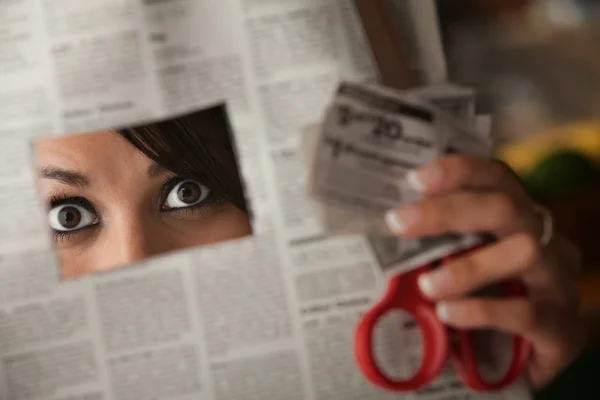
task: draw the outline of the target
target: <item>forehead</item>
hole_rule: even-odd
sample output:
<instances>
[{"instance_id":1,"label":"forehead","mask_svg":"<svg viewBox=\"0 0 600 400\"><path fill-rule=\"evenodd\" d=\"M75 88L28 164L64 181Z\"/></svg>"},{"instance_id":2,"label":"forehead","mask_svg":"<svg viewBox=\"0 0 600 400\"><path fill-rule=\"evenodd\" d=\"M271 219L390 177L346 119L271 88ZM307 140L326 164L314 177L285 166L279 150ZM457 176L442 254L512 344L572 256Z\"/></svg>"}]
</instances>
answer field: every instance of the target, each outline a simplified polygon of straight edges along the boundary
<instances>
[{"instance_id":1,"label":"forehead","mask_svg":"<svg viewBox=\"0 0 600 400\"><path fill-rule=\"evenodd\" d=\"M36 142L35 151L38 164L58 164L67 168L84 168L88 166L92 168L102 165L104 169L112 165L118 164L124 161L130 163L142 164L146 165L151 162L132 145L115 132L106 130L57 138L43 138Z\"/></svg>"}]
</instances>

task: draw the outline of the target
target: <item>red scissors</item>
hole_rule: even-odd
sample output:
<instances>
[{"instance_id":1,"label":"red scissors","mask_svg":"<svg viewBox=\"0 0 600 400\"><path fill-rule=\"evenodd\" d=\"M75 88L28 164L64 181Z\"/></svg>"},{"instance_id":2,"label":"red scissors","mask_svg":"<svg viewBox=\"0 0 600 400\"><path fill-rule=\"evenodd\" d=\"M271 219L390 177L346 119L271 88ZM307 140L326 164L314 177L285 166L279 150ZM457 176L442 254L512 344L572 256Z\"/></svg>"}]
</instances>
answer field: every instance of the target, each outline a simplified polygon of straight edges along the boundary
<instances>
[{"instance_id":1,"label":"red scissors","mask_svg":"<svg viewBox=\"0 0 600 400\"><path fill-rule=\"evenodd\" d=\"M474 347L473 332L449 328L438 319L435 310L435 305L422 294L417 284L420 274L441 266L454 258L475 250L482 246L477 246L470 249L454 253L442 259L402 274L390 278L387 290L383 298L373 307L362 316L355 334L355 354L358 365L367 379L377 386L394 391L415 391L430 383L440 375L449 359L453 360L456 370L463 383L474 391L485 392L502 390L516 382L520 377L528 364L530 352L530 344L518 335L513 338L512 359L508 369L503 378L495 382L487 382L481 375L478 365ZM424 351L422 364L415 374L407 380L395 380L387 376L378 366L373 348L374 331L377 323L384 315L394 310L404 311L412 317L421 331ZM503 295L517 297L526 295L524 284L517 281L511 281L498 285Z\"/></svg>"}]
</instances>

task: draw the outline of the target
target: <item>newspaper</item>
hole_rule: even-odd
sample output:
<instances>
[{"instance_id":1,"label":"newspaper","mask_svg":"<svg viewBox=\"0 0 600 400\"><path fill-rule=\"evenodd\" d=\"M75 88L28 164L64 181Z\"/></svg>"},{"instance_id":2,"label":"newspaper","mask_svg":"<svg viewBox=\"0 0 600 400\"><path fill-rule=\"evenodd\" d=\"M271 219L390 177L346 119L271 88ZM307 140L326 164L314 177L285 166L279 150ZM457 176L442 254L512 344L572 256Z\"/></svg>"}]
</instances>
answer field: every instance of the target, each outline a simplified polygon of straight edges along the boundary
<instances>
[{"instance_id":1,"label":"newspaper","mask_svg":"<svg viewBox=\"0 0 600 400\"><path fill-rule=\"evenodd\" d=\"M526 384L519 384L504 392L488 395L471 394L456 377L451 366L438 380L419 393L402 394L387 393L366 382L354 364L352 345L353 328L363 311L379 296L384 283L367 240L360 234L328 238L304 190L308 174L302 161L301 131L320 115L341 80L361 82L376 81L377 75L351 0L165 0L84 2L79 0L6 0L0 3L0 201L5 211L0 232L0 398L10 400L37 399L59 400L198 399L481 399L518 400L531 398ZM253 236L185 251L170 252L116 271L67 280L61 276L59 259L47 228L48 215L38 198L35 146L39 139L155 121L223 103L227 106L252 215ZM407 371L419 357L418 334L413 325L404 320L384 327L380 349L394 367Z\"/></svg>"}]
</instances>

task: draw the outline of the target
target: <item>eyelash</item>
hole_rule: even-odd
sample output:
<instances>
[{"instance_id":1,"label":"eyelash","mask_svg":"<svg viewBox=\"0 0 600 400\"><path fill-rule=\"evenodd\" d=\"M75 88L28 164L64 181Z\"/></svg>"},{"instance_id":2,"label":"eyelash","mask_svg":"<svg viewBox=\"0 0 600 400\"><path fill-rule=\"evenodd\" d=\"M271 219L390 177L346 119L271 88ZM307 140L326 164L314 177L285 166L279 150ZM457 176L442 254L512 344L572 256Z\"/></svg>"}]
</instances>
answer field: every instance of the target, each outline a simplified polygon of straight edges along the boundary
<instances>
[{"instance_id":1,"label":"eyelash","mask_svg":"<svg viewBox=\"0 0 600 400\"><path fill-rule=\"evenodd\" d=\"M77 205L85 209L96 216L98 215L92 204L86 199L82 197L72 197L57 195L59 196L53 196L50 201L50 210L58 206L66 204L72 204ZM79 229L75 231L65 231L53 230L53 234L56 240L62 241L82 231L96 226L96 224Z\"/></svg>"},{"instance_id":2,"label":"eyelash","mask_svg":"<svg viewBox=\"0 0 600 400\"><path fill-rule=\"evenodd\" d=\"M159 207L161 212L175 215L177 217L183 217L193 215L202 211L206 206L223 203L226 199L211 191L207 198L201 203L191 206L183 208L163 209L162 206L171 190L178 184L188 179L179 177L173 177L166 182L163 186L159 202ZM71 204L78 205L98 217L98 214L93 205L86 199L82 197L71 197L64 195L54 195L49 202L50 210L60 205ZM95 224L73 231L63 231L53 230L53 235L58 240L65 240L76 234L80 233L88 228L96 227L99 224Z\"/></svg>"},{"instance_id":3,"label":"eyelash","mask_svg":"<svg viewBox=\"0 0 600 400\"><path fill-rule=\"evenodd\" d=\"M178 177L173 177L164 184L159 203L159 207L162 213L178 214L182 215L183 213L190 212L194 213L201 211L204 207L215 204L219 204L225 202L225 199L217 194L211 189L209 195L201 203L183 208L163 209L162 206L171 190L180 183L188 180L188 178Z\"/></svg>"}]
</instances>

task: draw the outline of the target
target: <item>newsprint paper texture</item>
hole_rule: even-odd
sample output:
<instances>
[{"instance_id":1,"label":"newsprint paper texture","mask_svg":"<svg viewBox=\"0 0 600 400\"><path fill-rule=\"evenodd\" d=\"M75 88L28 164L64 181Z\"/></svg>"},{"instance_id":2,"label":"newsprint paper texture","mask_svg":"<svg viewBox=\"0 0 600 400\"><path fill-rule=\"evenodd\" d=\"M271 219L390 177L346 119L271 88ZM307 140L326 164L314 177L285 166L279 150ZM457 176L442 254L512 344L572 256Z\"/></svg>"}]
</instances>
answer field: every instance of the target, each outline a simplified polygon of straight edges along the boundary
<instances>
[{"instance_id":1,"label":"newsprint paper texture","mask_svg":"<svg viewBox=\"0 0 600 400\"><path fill-rule=\"evenodd\" d=\"M110 0L89 2L78 0L3 0L0 6L0 201L6 213L0 225L0 398L9 400L278 399L444 399L529 400L529 390L524 382L501 394L477 395L465 389L449 367L442 377L421 392L401 395L381 391L366 382L355 367L352 352L353 329L360 315L380 294L385 282L364 236L326 237L306 193L306 172L301 145L302 129L320 118L340 81L376 82L377 75L351 0ZM37 139L156 121L225 103L232 125L252 216L253 237L162 255L117 272L88 275L79 279L62 280L43 205L37 198L34 146ZM403 315L382 325L377 349L395 372L409 374L420 354L419 337L413 325Z\"/></svg>"}]
</instances>

